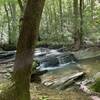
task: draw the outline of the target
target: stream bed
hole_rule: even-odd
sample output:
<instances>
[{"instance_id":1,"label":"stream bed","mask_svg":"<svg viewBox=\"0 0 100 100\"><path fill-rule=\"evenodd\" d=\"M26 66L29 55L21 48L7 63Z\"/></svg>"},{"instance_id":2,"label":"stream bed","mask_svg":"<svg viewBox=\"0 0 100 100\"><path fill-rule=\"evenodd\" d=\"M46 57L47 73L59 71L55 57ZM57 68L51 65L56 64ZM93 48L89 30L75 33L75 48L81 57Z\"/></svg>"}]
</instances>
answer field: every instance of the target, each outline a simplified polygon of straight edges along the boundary
<instances>
[{"instance_id":1,"label":"stream bed","mask_svg":"<svg viewBox=\"0 0 100 100\"><path fill-rule=\"evenodd\" d=\"M100 72L100 56L98 57L92 58L90 59L82 60L77 63L73 63L69 64L62 68L60 68L53 70L50 71L46 74L42 76L43 80L47 78L47 79L50 78L60 78L65 76L68 75L68 76L74 73L76 73L82 71L86 73L88 78L93 78L93 75L94 77L96 73Z\"/></svg>"},{"instance_id":2,"label":"stream bed","mask_svg":"<svg viewBox=\"0 0 100 100\"><path fill-rule=\"evenodd\" d=\"M100 73L100 56L97 57L89 58L88 59L80 60L79 61L75 63L71 63L67 64L63 67L58 68L54 68L54 70L50 70L45 74L41 76L42 82L43 83L45 81L50 81L61 78L65 76L69 76L75 73L81 72L82 71L86 73L86 78L89 79L93 78L99 71ZM32 98L36 98L38 99L31 99L34 100L40 100L39 98L41 98L47 96L47 98L51 98L46 100L91 100L86 94L79 90L75 89L75 87L71 86L71 90L67 90L69 89L63 91L59 91L55 89L53 89L53 90L47 87L42 86L37 84L31 83L31 91L30 89L32 97ZM7 82L7 76L9 76L7 72L7 70L9 68L5 67L7 65L5 64L0 64L0 84L2 84L3 82L3 84ZM13 62L9 62L11 63L6 63L8 64L12 64L13 66ZM10 67L9 71L12 70ZM5 73L6 75L6 79L5 77ZM45 54L44 52L43 55Z\"/></svg>"}]
</instances>

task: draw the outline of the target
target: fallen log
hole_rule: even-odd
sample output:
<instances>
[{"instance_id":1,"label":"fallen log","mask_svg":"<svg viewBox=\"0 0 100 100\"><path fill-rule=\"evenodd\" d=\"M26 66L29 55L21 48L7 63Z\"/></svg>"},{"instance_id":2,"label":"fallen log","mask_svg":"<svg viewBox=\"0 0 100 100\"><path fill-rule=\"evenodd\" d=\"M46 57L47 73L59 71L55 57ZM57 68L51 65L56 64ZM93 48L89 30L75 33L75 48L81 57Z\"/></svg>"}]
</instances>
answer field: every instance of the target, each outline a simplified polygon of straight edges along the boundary
<instances>
[{"instance_id":1,"label":"fallen log","mask_svg":"<svg viewBox=\"0 0 100 100\"><path fill-rule=\"evenodd\" d=\"M74 83L74 79L70 79L70 80L61 85L62 86L57 87L57 89L62 90L66 89L67 87L72 85Z\"/></svg>"},{"instance_id":2,"label":"fallen log","mask_svg":"<svg viewBox=\"0 0 100 100\"><path fill-rule=\"evenodd\" d=\"M95 80L94 79L90 80L86 79L86 80L80 82L76 82L76 85L78 85L80 90L88 95L89 95L92 100L100 100L100 93L99 92L95 92L89 88L90 87L86 84L90 84L95 82Z\"/></svg>"},{"instance_id":3,"label":"fallen log","mask_svg":"<svg viewBox=\"0 0 100 100\"><path fill-rule=\"evenodd\" d=\"M78 78L79 78L79 77L84 75L84 72L81 72L77 73L73 75L69 76L71 77L66 76L58 80L54 81L53 87L57 86L61 86L60 85L65 83L72 79L74 80Z\"/></svg>"},{"instance_id":4,"label":"fallen log","mask_svg":"<svg viewBox=\"0 0 100 100\"><path fill-rule=\"evenodd\" d=\"M78 72L78 73L72 75L68 77L69 76L62 77L64 78L57 79L53 81L54 80L50 81L50 85L48 81L47 80L47 84L46 82L42 83L47 86L50 86L52 88L56 88L61 90L65 89L65 88L73 83L74 83L74 81L80 77L81 77L86 73L82 72Z\"/></svg>"}]
</instances>

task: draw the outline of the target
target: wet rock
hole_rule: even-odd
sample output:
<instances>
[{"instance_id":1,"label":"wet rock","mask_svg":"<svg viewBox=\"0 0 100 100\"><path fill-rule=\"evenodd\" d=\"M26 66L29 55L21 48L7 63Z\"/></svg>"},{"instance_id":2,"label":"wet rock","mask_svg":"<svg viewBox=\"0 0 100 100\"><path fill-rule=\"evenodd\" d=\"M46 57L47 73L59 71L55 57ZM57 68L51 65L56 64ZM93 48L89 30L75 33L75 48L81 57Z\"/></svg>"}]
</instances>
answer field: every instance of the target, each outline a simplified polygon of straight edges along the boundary
<instances>
[{"instance_id":1,"label":"wet rock","mask_svg":"<svg viewBox=\"0 0 100 100\"><path fill-rule=\"evenodd\" d=\"M0 73L1 74L7 73L7 70L5 69L3 70L1 70Z\"/></svg>"},{"instance_id":2,"label":"wet rock","mask_svg":"<svg viewBox=\"0 0 100 100\"><path fill-rule=\"evenodd\" d=\"M42 60L41 58L40 64L39 68L38 66L39 70L53 70L58 68L62 68L66 66L71 63L74 63L78 61L73 54L67 53L62 53L58 54L54 53L56 54L50 54L47 56L45 56Z\"/></svg>"},{"instance_id":3,"label":"wet rock","mask_svg":"<svg viewBox=\"0 0 100 100\"><path fill-rule=\"evenodd\" d=\"M8 79L11 78L11 74L10 73L6 73L4 77L4 78Z\"/></svg>"},{"instance_id":4,"label":"wet rock","mask_svg":"<svg viewBox=\"0 0 100 100\"><path fill-rule=\"evenodd\" d=\"M13 72L13 68L9 68L8 67L7 72L12 73Z\"/></svg>"},{"instance_id":5,"label":"wet rock","mask_svg":"<svg viewBox=\"0 0 100 100\"><path fill-rule=\"evenodd\" d=\"M0 59L7 59L15 57L15 55L16 51L6 51L1 53L0 54Z\"/></svg>"},{"instance_id":6,"label":"wet rock","mask_svg":"<svg viewBox=\"0 0 100 100\"><path fill-rule=\"evenodd\" d=\"M47 80L42 83L42 84L48 87L54 84L53 81L47 81Z\"/></svg>"},{"instance_id":7,"label":"wet rock","mask_svg":"<svg viewBox=\"0 0 100 100\"><path fill-rule=\"evenodd\" d=\"M96 79L100 78L100 72L97 72L94 76L95 80Z\"/></svg>"},{"instance_id":8,"label":"wet rock","mask_svg":"<svg viewBox=\"0 0 100 100\"><path fill-rule=\"evenodd\" d=\"M31 78L31 82L40 83L41 83L41 79L40 76L48 72L49 71L46 70L42 71L37 71L33 73L32 72Z\"/></svg>"}]
</instances>

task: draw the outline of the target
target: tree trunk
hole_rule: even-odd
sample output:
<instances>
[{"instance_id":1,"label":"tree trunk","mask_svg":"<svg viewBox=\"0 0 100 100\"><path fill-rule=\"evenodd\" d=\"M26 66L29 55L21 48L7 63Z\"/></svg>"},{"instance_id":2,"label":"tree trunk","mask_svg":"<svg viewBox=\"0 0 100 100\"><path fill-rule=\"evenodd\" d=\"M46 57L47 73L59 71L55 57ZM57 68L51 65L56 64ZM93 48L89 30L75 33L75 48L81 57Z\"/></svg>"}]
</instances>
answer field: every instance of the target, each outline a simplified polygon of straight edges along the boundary
<instances>
[{"instance_id":1,"label":"tree trunk","mask_svg":"<svg viewBox=\"0 0 100 100\"><path fill-rule=\"evenodd\" d=\"M63 21L62 18L63 20L62 16L63 18L62 13L62 0L59 0L59 4L60 16L60 32L64 31L63 30Z\"/></svg>"},{"instance_id":2,"label":"tree trunk","mask_svg":"<svg viewBox=\"0 0 100 100\"><path fill-rule=\"evenodd\" d=\"M83 22L83 13L82 12L83 4L82 0L80 0L80 9L79 9L79 5L77 4L79 4L78 0L74 0L73 5L74 10L73 8L74 14L74 22L73 20L74 24L73 22L74 26L74 48L75 50L79 50L81 48L82 42L82 36L83 28L82 30ZM79 12L80 10L80 21L79 18Z\"/></svg>"},{"instance_id":3,"label":"tree trunk","mask_svg":"<svg viewBox=\"0 0 100 100\"><path fill-rule=\"evenodd\" d=\"M80 35L80 42L81 44L79 45L83 45L83 16L84 4L84 0L80 0L80 33L79 31Z\"/></svg>"},{"instance_id":4,"label":"tree trunk","mask_svg":"<svg viewBox=\"0 0 100 100\"><path fill-rule=\"evenodd\" d=\"M11 27L10 25L11 29L11 34L10 32L11 36L11 44L16 45L16 40L17 42L16 38L17 36L16 29L17 31L16 22L16 4L12 2L9 2L9 6L11 17L12 22L11 20Z\"/></svg>"},{"instance_id":5,"label":"tree trunk","mask_svg":"<svg viewBox=\"0 0 100 100\"><path fill-rule=\"evenodd\" d=\"M57 23L57 14L56 14L56 9L55 9L55 1L52 2L52 5L53 5L53 14L54 14L54 32L55 34L57 33L57 25L56 24ZM53 16L52 17L53 17ZM53 18L52 19L53 19Z\"/></svg>"},{"instance_id":6,"label":"tree trunk","mask_svg":"<svg viewBox=\"0 0 100 100\"><path fill-rule=\"evenodd\" d=\"M93 0L91 0L91 20L92 24L93 22L94 10L95 1Z\"/></svg>"},{"instance_id":7,"label":"tree trunk","mask_svg":"<svg viewBox=\"0 0 100 100\"><path fill-rule=\"evenodd\" d=\"M26 6L23 17L21 20L22 22L20 30L20 34L17 46L17 50L15 62L14 69L13 77L15 89L16 96L14 100L30 100L30 95L29 91L30 85L28 84L30 84L31 68L33 60L33 54L32 47L35 46L36 35L38 34L39 30L39 26L42 12L45 0L28 0Z\"/></svg>"},{"instance_id":8,"label":"tree trunk","mask_svg":"<svg viewBox=\"0 0 100 100\"><path fill-rule=\"evenodd\" d=\"M8 11L7 4L5 2L4 7L6 13L7 19L8 23L7 21L8 25L8 39L9 37L8 43L11 44L11 32L10 21L9 12Z\"/></svg>"},{"instance_id":9,"label":"tree trunk","mask_svg":"<svg viewBox=\"0 0 100 100\"><path fill-rule=\"evenodd\" d=\"M77 11L79 11L78 6L78 0L74 0L73 3L73 9L74 19L73 23L74 21L73 25L74 23L74 46L75 50L79 49L80 47L80 40L79 27L79 19L78 21L79 15L78 17L79 12Z\"/></svg>"}]
</instances>

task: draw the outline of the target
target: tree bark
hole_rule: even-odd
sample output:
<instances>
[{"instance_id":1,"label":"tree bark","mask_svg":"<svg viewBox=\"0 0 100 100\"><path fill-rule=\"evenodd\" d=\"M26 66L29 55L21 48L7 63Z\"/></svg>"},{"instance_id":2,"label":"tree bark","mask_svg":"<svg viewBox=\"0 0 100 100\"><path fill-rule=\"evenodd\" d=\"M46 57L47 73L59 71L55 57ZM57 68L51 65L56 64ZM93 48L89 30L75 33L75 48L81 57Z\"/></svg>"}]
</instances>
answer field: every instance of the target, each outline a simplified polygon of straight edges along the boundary
<instances>
[{"instance_id":1,"label":"tree bark","mask_svg":"<svg viewBox=\"0 0 100 100\"><path fill-rule=\"evenodd\" d=\"M74 23L73 27L74 25L74 47L76 50L80 48L80 38L79 35L80 37L79 30L79 19L78 21L79 15L78 17L79 11L78 13L79 9L77 8L79 8L78 4L78 0L74 0L73 3L73 10L74 18L73 23L74 21L73 25Z\"/></svg>"},{"instance_id":2,"label":"tree bark","mask_svg":"<svg viewBox=\"0 0 100 100\"><path fill-rule=\"evenodd\" d=\"M64 31L63 30L63 21L62 18L63 20L62 16L63 18L62 13L62 0L59 0L59 4L60 16L60 32Z\"/></svg>"},{"instance_id":3,"label":"tree bark","mask_svg":"<svg viewBox=\"0 0 100 100\"><path fill-rule=\"evenodd\" d=\"M91 20L92 24L93 22L94 10L95 0L91 0Z\"/></svg>"},{"instance_id":4,"label":"tree bark","mask_svg":"<svg viewBox=\"0 0 100 100\"><path fill-rule=\"evenodd\" d=\"M4 8L6 13L8 24L8 39L9 37L8 43L11 44L11 30L10 23L10 19L8 10L7 5L8 4L4 3Z\"/></svg>"},{"instance_id":5,"label":"tree bark","mask_svg":"<svg viewBox=\"0 0 100 100\"><path fill-rule=\"evenodd\" d=\"M56 14L56 9L55 9L55 1L52 2L52 5L53 5L53 14L54 14L54 32L55 34L57 33L57 25L56 25L56 22L57 22L57 14ZM52 17L53 17L53 16ZM52 19L53 19L53 18Z\"/></svg>"},{"instance_id":6,"label":"tree bark","mask_svg":"<svg viewBox=\"0 0 100 100\"><path fill-rule=\"evenodd\" d=\"M16 30L17 30L16 23L16 4L12 2L9 2L8 4L9 6L11 18L12 22L11 20L11 44L16 45L16 40L17 42L16 37L17 37Z\"/></svg>"},{"instance_id":7,"label":"tree bark","mask_svg":"<svg viewBox=\"0 0 100 100\"><path fill-rule=\"evenodd\" d=\"M13 77L15 89L15 94L16 96L14 100L30 100L30 95L29 91L30 85L31 69L32 64L33 60L33 52L32 47L36 46L35 45L36 35L37 35L39 31L39 27L41 16L42 13L45 0L28 0L26 5L23 17L21 20L22 22L20 30L20 34L17 46L17 50L15 62L14 66L14 70Z\"/></svg>"},{"instance_id":8,"label":"tree bark","mask_svg":"<svg viewBox=\"0 0 100 100\"><path fill-rule=\"evenodd\" d=\"M80 7L79 4L78 6L79 2L78 0L74 0L73 5L73 9L74 19L73 23L74 21L73 25L74 23L74 48L75 50L79 50L81 48L82 42L82 36L83 28L82 30L83 22L83 12L82 14L83 6L83 0L80 0ZM80 10L80 17L79 16L79 12ZM79 21L79 17L80 19ZM81 9L79 9L79 8L80 8Z\"/></svg>"},{"instance_id":9,"label":"tree bark","mask_svg":"<svg viewBox=\"0 0 100 100\"><path fill-rule=\"evenodd\" d=\"M79 31L80 35L80 42L81 44L79 45L83 45L83 16L84 4L84 0L80 0L80 33Z\"/></svg>"}]
</instances>

